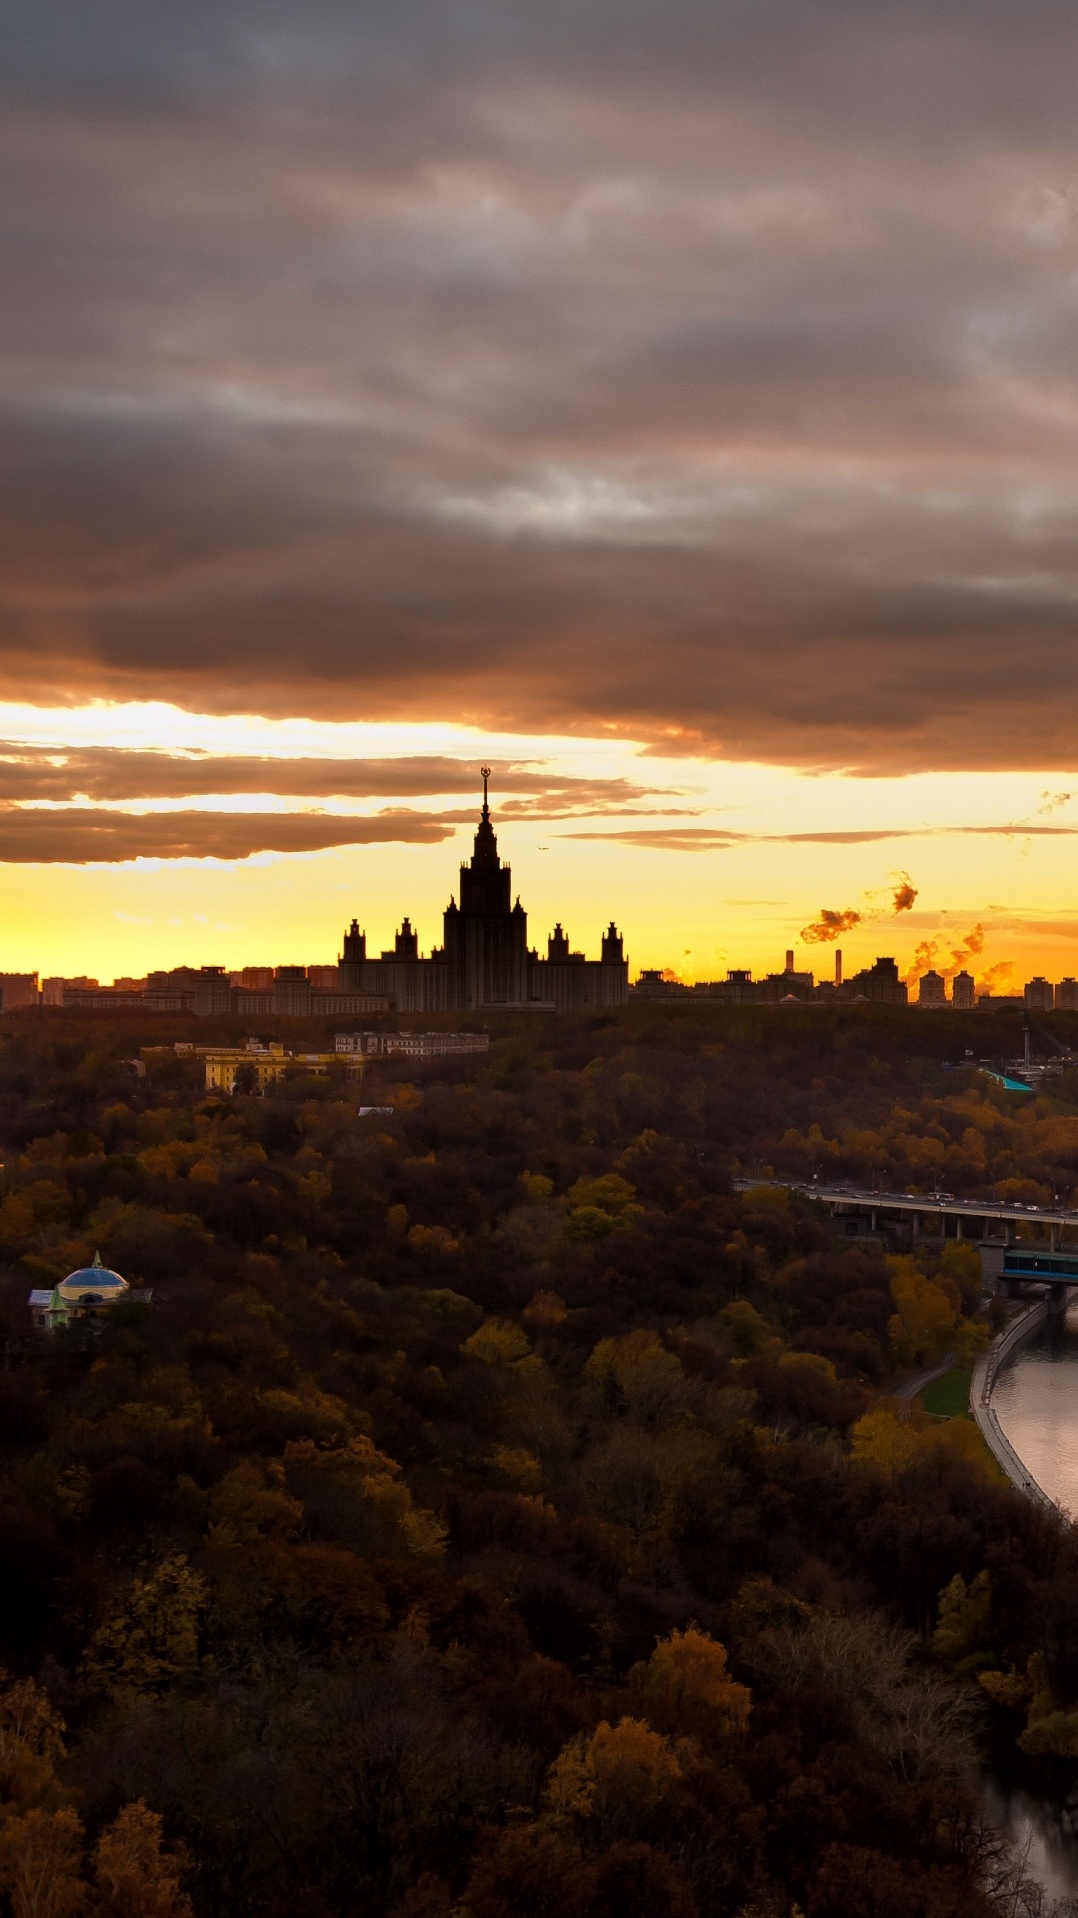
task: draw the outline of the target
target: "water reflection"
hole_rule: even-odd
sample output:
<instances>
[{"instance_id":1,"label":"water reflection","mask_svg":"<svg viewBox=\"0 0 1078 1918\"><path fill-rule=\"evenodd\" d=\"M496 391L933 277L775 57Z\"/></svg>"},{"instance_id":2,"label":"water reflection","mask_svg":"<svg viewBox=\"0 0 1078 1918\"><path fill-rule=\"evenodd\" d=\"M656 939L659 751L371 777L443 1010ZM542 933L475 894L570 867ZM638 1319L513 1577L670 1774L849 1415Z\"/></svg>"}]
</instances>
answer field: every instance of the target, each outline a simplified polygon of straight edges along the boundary
<instances>
[{"instance_id":1,"label":"water reflection","mask_svg":"<svg viewBox=\"0 0 1078 1918\"><path fill-rule=\"evenodd\" d=\"M991 1400L1005 1435L1036 1481L1067 1513L1078 1514L1078 1307L1071 1307L1063 1317L1053 1317L1017 1355L1015 1361L1000 1373Z\"/></svg>"},{"instance_id":2,"label":"water reflection","mask_svg":"<svg viewBox=\"0 0 1078 1918\"><path fill-rule=\"evenodd\" d=\"M1075 1305L1063 1316L1053 1316L998 1376L991 1400L1005 1435L1033 1478L1068 1513L1078 1516L1078 1309ZM1078 1895L1078 1842L1074 1806L1061 1807L1036 1799L996 1777L988 1782L986 1800L992 1817L1008 1828L1023 1850L1028 1844L1028 1868L1054 1898Z\"/></svg>"},{"instance_id":3,"label":"water reflection","mask_svg":"<svg viewBox=\"0 0 1078 1918\"><path fill-rule=\"evenodd\" d=\"M1059 1806L1033 1797L1022 1789L1008 1786L997 1776L989 1775L985 1784L985 1806L991 1821L1006 1831L1029 1875L1040 1884L1051 1899L1073 1899L1078 1892L1078 1835L1075 1831L1073 1808Z\"/></svg>"}]
</instances>

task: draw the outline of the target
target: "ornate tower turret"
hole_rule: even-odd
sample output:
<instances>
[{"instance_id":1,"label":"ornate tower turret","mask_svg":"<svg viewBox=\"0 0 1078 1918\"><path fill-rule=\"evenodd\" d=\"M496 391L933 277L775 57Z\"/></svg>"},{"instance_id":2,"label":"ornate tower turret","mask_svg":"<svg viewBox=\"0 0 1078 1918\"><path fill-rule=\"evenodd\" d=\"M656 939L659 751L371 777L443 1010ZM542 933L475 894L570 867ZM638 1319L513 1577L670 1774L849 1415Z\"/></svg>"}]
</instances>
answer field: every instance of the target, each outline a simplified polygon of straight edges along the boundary
<instances>
[{"instance_id":1,"label":"ornate tower turret","mask_svg":"<svg viewBox=\"0 0 1078 1918\"><path fill-rule=\"evenodd\" d=\"M547 955L548 961L567 961L569 957L569 941L559 921L548 939L548 948Z\"/></svg>"},{"instance_id":2,"label":"ornate tower turret","mask_svg":"<svg viewBox=\"0 0 1078 1918\"><path fill-rule=\"evenodd\" d=\"M418 938L416 933L413 929L409 918L405 917L400 928L395 937L394 957L397 959L414 960L418 959Z\"/></svg>"},{"instance_id":3,"label":"ornate tower turret","mask_svg":"<svg viewBox=\"0 0 1078 1918\"><path fill-rule=\"evenodd\" d=\"M448 977L448 1002L451 1007L469 1008L526 1003L528 994L527 916L519 902L511 907L511 869L500 861L489 805L489 767L482 767L483 801L471 861L460 869L460 908L451 903L444 916L444 938Z\"/></svg>"},{"instance_id":4,"label":"ornate tower turret","mask_svg":"<svg viewBox=\"0 0 1078 1918\"><path fill-rule=\"evenodd\" d=\"M605 964L621 963L623 959L623 943L622 936L618 931L613 919L602 939L601 954L601 961Z\"/></svg>"},{"instance_id":5,"label":"ornate tower turret","mask_svg":"<svg viewBox=\"0 0 1078 1918\"><path fill-rule=\"evenodd\" d=\"M357 921L354 917L343 938L342 949L338 962L341 987L347 991L360 991L363 987L363 971L366 961L366 946L365 933L359 930Z\"/></svg>"}]
</instances>

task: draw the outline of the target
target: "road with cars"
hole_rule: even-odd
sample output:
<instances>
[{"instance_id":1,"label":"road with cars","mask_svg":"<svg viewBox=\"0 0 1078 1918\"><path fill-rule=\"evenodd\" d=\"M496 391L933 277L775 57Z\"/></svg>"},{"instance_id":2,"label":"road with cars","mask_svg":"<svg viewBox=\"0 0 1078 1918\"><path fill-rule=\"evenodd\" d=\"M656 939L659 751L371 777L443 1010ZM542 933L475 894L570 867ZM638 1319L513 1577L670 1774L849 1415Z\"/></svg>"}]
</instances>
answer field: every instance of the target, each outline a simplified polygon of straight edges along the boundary
<instances>
[{"instance_id":1,"label":"road with cars","mask_svg":"<svg viewBox=\"0 0 1078 1918\"><path fill-rule=\"evenodd\" d=\"M990 1220L1006 1224L1031 1223L1057 1231L1067 1227L1078 1228L1078 1211L1060 1206L1041 1207L993 1199L964 1199L945 1192L920 1193L873 1190L842 1183L825 1183L816 1179L801 1180L770 1177L761 1178L738 1178L733 1181L734 1189L744 1192L759 1186L768 1186L797 1192L831 1207L873 1212L895 1212L944 1218Z\"/></svg>"}]
</instances>

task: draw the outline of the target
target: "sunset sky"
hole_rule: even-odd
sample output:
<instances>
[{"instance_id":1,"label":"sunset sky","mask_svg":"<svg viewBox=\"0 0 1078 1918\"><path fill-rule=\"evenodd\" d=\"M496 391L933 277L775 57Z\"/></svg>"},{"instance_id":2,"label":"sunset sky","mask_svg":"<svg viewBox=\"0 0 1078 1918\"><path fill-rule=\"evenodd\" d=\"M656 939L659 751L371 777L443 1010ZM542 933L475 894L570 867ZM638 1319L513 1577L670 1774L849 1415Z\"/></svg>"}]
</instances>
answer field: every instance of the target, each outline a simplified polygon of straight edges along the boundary
<instances>
[{"instance_id":1,"label":"sunset sky","mask_svg":"<svg viewBox=\"0 0 1078 1918\"><path fill-rule=\"evenodd\" d=\"M851 917L841 937L846 970L893 952L903 970L964 964L989 982L1078 973L1078 646L1078 12L1071 1L805 0L368 0L7 0L0 22L0 969L116 976L163 964L331 961L354 913L377 951L409 912L428 950L468 845L485 760L501 843L540 946L557 916L590 953L614 916L636 969L664 964L689 979L797 962L829 976L833 944L805 937L826 913Z\"/></svg>"}]
</instances>

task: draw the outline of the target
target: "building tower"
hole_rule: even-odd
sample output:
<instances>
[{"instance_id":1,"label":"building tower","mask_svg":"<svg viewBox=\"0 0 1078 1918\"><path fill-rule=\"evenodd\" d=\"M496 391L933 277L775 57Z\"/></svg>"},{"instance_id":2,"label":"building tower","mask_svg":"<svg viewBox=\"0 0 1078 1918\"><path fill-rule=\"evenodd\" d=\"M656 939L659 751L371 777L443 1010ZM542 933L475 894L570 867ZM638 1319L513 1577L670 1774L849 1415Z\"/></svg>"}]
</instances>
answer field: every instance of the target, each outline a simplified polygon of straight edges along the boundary
<instances>
[{"instance_id":1,"label":"building tower","mask_svg":"<svg viewBox=\"0 0 1078 1918\"><path fill-rule=\"evenodd\" d=\"M528 1002L527 916L518 899L511 907L511 868L499 860L496 836L491 822L488 795L489 767L483 767L483 805L470 863L460 867L460 904L452 899L444 915L444 947L447 972L447 1001L450 1008L475 1010L487 1007L522 1005Z\"/></svg>"},{"instance_id":2,"label":"building tower","mask_svg":"<svg viewBox=\"0 0 1078 1918\"><path fill-rule=\"evenodd\" d=\"M345 933L338 963L341 989L350 992L362 992L364 985L364 970L366 963L366 934L359 929L357 920L353 918L349 930Z\"/></svg>"},{"instance_id":3,"label":"building tower","mask_svg":"<svg viewBox=\"0 0 1078 1918\"><path fill-rule=\"evenodd\" d=\"M974 979L968 971L964 969L954 974L952 982L952 1005L956 1010L972 1010L976 1003L976 996Z\"/></svg>"},{"instance_id":4,"label":"building tower","mask_svg":"<svg viewBox=\"0 0 1078 1918\"><path fill-rule=\"evenodd\" d=\"M944 978L936 969L929 969L920 977L918 992L918 1005L939 1007L947 1005L946 983Z\"/></svg>"},{"instance_id":5,"label":"building tower","mask_svg":"<svg viewBox=\"0 0 1078 1918\"><path fill-rule=\"evenodd\" d=\"M623 939L612 919L606 932L602 937L601 950L601 964L622 966L624 962Z\"/></svg>"}]
</instances>

